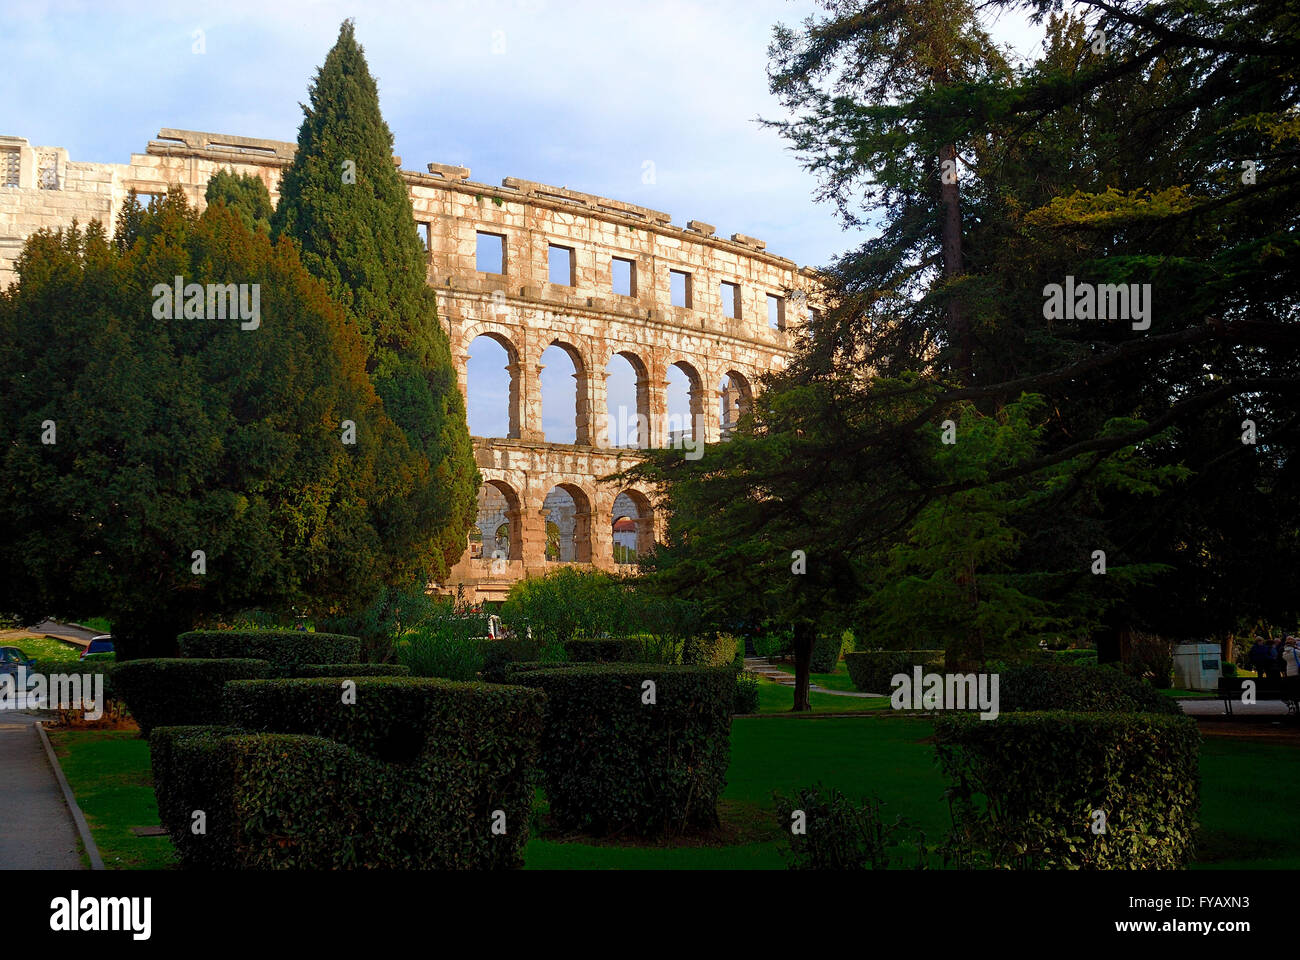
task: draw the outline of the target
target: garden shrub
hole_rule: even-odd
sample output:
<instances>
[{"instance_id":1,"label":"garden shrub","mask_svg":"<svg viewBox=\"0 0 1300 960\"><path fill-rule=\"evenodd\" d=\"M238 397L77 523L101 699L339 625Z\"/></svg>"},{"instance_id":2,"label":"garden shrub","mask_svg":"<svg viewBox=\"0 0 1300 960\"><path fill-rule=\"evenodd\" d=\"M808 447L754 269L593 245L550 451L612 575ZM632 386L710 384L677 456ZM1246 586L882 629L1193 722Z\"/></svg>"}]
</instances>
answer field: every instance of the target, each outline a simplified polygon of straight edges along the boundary
<instances>
[{"instance_id":1,"label":"garden shrub","mask_svg":"<svg viewBox=\"0 0 1300 960\"><path fill-rule=\"evenodd\" d=\"M969 849L993 867L1020 869L1178 869L1191 860L1199 801L1198 758L1200 738L1194 719L1143 713L1044 713L1003 714L995 721L981 721L968 715L949 714L936 717L936 748L941 768L951 782L955 843ZM1105 814L1105 833L1093 833L1096 810Z\"/></svg>"},{"instance_id":2,"label":"garden shrub","mask_svg":"<svg viewBox=\"0 0 1300 960\"><path fill-rule=\"evenodd\" d=\"M198 659L161 658L132 660L116 665L113 670L114 688L126 703L143 736L148 737L154 727L194 725L212 721L220 706L223 687L228 680L268 677L275 670L266 660L246 658Z\"/></svg>"},{"instance_id":3,"label":"garden shrub","mask_svg":"<svg viewBox=\"0 0 1300 960\"><path fill-rule=\"evenodd\" d=\"M545 700L536 690L408 677L365 677L355 680L355 703L342 702L339 678L233 681L223 691L223 716L235 721L225 728L160 728L151 742L161 814L186 865L216 868L293 869L481 869L519 866L528 837ZM191 811L209 812L206 838L189 837ZM504 834L493 832L495 810L504 812Z\"/></svg>"},{"instance_id":4,"label":"garden shrub","mask_svg":"<svg viewBox=\"0 0 1300 960\"><path fill-rule=\"evenodd\" d=\"M1110 668L1057 664L1034 664L1009 667L999 673L999 699L1001 712L1063 710L1085 712L1113 711L1182 714L1182 709L1175 700L1162 696L1150 685Z\"/></svg>"},{"instance_id":5,"label":"garden shrub","mask_svg":"<svg viewBox=\"0 0 1300 960\"><path fill-rule=\"evenodd\" d=\"M781 850L790 870L847 870L888 869L891 863L891 848L908 841L901 839L895 840L895 835L905 830L913 834L911 844L917 858L917 866L924 866L927 851L923 836L907 818L900 816L887 823L881 813L882 802L877 797L865 798L856 804L835 788L827 790L820 785L802 789L791 799L779 794L774 795L779 830L789 838L789 848ZM804 833L796 834L791 830L796 812L803 814Z\"/></svg>"},{"instance_id":6,"label":"garden shrub","mask_svg":"<svg viewBox=\"0 0 1300 960\"><path fill-rule=\"evenodd\" d=\"M643 662L644 642L639 638L594 638L570 639L563 644L568 660L579 663L610 663Z\"/></svg>"},{"instance_id":7,"label":"garden shrub","mask_svg":"<svg viewBox=\"0 0 1300 960\"><path fill-rule=\"evenodd\" d=\"M913 650L909 651L874 651L845 653L844 659L850 678L857 691L888 695L893 690L892 677L901 673L911 676L915 666L920 665L928 672L942 670L944 662L944 650Z\"/></svg>"},{"instance_id":8,"label":"garden shrub","mask_svg":"<svg viewBox=\"0 0 1300 960\"><path fill-rule=\"evenodd\" d=\"M48 695L53 699L58 692L48 686L53 676L60 674L64 675L91 676L90 686L82 685L83 703L94 695L94 676L103 676L103 691L102 716L96 720L89 720L84 709L61 710L52 702L49 707L55 714L53 723L61 727L93 728L104 727L114 727L125 719L129 711L113 681L113 673L116 665L114 659L65 660L34 659L29 674L40 674L46 678ZM112 659L113 653L102 656Z\"/></svg>"},{"instance_id":9,"label":"garden shrub","mask_svg":"<svg viewBox=\"0 0 1300 960\"><path fill-rule=\"evenodd\" d=\"M736 676L733 710L733 714L754 714L759 712L759 678L753 675L739 672Z\"/></svg>"},{"instance_id":10,"label":"garden shrub","mask_svg":"<svg viewBox=\"0 0 1300 960\"><path fill-rule=\"evenodd\" d=\"M177 641L183 658L247 658L264 660L281 669L289 669L299 664L354 663L360 660L360 639L352 636L291 630L244 630L236 631L202 630L181 634Z\"/></svg>"},{"instance_id":11,"label":"garden shrub","mask_svg":"<svg viewBox=\"0 0 1300 960\"><path fill-rule=\"evenodd\" d=\"M504 625L517 636L526 636L530 630L534 640L543 643L565 643L577 637L624 633L628 625L628 595L631 589L626 583L601 571L562 567L539 577L528 578L513 584L499 613Z\"/></svg>"},{"instance_id":12,"label":"garden shrub","mask_svg":"<svg viewBox=\"0 0 1300 960\"><path fill-rule=\"evenodd\" d=\"M743 666L743 641L731 634L703 632L686 639L683 645L681 662L689 665L704 666L720 666L738 663Z\"/></svg>"},{"instance_id":13,"label":"garden shrub","mask_svg":"<svg viewBox=\"0 0 1300 960\"><path fill-rule=\"evenodd\" d=\"M293 668L294 676L298 678L335 677L341 678L379 676L410 676L410 668L399 664L355 663L353 664L302 664Z\"/></svg>"},{"instance_id":14,"label":"garden shrub","mask_svg":"<svg viewBox=\"0 0 1300 960\"><path fill-rule=\"evenodd\" d=\"M482 652L481 676L484 681L504 684L509 665L520 662L537 661L541 657L542 649L540 644L527 637L509 637L490 641L483 643Z\"/></svg>"},{"instance_id":15,"label":"garden shrub","mask_svg":"<svg viewBox=\"0 0 1300 960\"><path fill-rule=\"evenodd\" d=\"M730 717L735 701L736 679L730 667L715 668L616 663L578 665L512 673L511 682L544 690L547 696L541 765L552 816L564 828L600 833L625 830L639 835L675 831L691 825L716 825L718 799L724 786L730 751ZM643 704L644 681L655 682L656 703Z\"/></svg>"},{"instance_id":16,"label":"garden shrub","mask_svg":"<svg viewBox=\"0 0 1300 960\"><path fill-rule=\"evenodd\" d=\"M846 631L832 631L826 632L819 632L816 636L811 657L811 673L830 673L834 672L839 662L841 654L846 644Z\"/></svg>"},{"instance_id":17,"label":"garden shrub","mask_svg":"<svg viewBox=\"0 0 1300 960\"><path fill-rule=\"evenodd\" d=\"M398 661L409 669L413 676L468 681L476 680L484 662L484 646L489 641L475 634L474 624L464 621L428 619L397 641L395 648Z\"/></svg>"},{"instance_id":18,"label":"garden shrub","mask_svg":"<svg viewBox=\"0 0 1300 960\"><path fill-rule=\"evenodd\" d=\"M789 630L769 630L756 635L753 641L755 651L758 656L771 659L781 657L791 653L793 646L793 632Z\"/></svg>"}]
</instances>

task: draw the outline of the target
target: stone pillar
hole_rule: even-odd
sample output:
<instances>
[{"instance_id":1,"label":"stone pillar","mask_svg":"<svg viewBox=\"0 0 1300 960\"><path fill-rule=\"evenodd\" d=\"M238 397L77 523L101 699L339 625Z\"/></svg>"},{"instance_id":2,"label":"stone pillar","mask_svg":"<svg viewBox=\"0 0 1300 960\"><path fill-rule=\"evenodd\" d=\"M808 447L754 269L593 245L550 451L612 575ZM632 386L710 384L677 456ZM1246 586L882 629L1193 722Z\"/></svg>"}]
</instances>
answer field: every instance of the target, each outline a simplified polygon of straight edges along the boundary
<instances>
[{"instance_id":1,"label":"stone pillar","mask_svg":"<svg viewBox=\"0 0 1300 960\"><path fill-rule=\"evenodd\" d=\"M544 572L546 566L545 551L546 540L545 517L543 503L546 493L545 489L539 490L537 484L530 484L520 493L521 503L519 522L519 558L523 563L525 575L532 575Z\"/></svg>"},{"instance_id":2,"label":"stone pillar","mask_svg":"<svg viewBox=\"0 0 1300 960\"><path fill-rule=\"evenodd\" d=\"M636 529L636 549L638 558L644 557L653 550L655 542L654 520L653 516L639 516L635 519Z\"/></svg>"},{"instance_id":3,"label":"stone pillar","mask_svg":"<svg viewBox=\"0 0 1300 960\"><path fill-rule=\"evenodd\" d=\"M590 399L589 403L590 419L589 435L592 445L602 448L607 448L612 444L609 433L608 386L607 381L610 374L604 369L587 376L587 380Z\"/></svg>"},{"instance_id":4,"label":"stone pillar","mask_svg":"<svg viewBox=\"0 0 1300 960\"><path fill-rule=\"evenodd\" d=\"M658 449L667 446L667 392L668 382L662 367L658 362L653 362L645 386L645 401L643 407L641 399L642 387L638 382L638 406L647 414L649 422L649 438L638 437L638 445L642 448Z\"/></svg>"},{"instance_id":5,"label":"stone pillar","mask_svg":"<svg viewBox=\"0 0 1300 960\"><path fill-rule=\"evenodd\" d=\"M512 396L517 393L519 400L513 406L520 410L518 438L526 441L539 442L544 441L544 432L542 426L542 404L540 374L544 367L540 362L534 363L522 358L520 362L512 363L509 368L512 384ZM517 390L513 385L518 384Z\"/></svg>"},{"instance_id":6,"label":"stone pillar","mask_svg":"<svg viewBox=\"0 0 1300 960\"><path fill-rule=\"evenodd\" d=\"M581 364L575 364L575 404L576 408L575 445L591 445L596 435L593 415L596 407L593 401L591 385L592 378L586 372L584 359Z\"/></svg>"}]
</instances>

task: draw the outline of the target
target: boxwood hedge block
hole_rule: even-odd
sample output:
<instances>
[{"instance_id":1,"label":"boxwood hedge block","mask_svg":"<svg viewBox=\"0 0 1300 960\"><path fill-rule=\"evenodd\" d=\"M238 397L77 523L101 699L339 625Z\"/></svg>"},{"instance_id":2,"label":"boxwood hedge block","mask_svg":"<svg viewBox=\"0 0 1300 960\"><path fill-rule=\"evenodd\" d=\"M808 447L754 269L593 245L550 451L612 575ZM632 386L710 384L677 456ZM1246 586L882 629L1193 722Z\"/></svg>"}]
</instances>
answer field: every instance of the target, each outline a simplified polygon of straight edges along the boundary
<instances>
[{"instance_id":1,"label":"boxwood hedge block","mask_svg":"<svg viewBox=\"0 0 1300 960\"><path fill-rule=\"evenodd\" d=\"M302 678L327 677L410 676L410 670L408 666L397 664L357 663L349 664L301 664L293 668L294 677Z\"/></svg>"},{"instance_id":2,"label":"boxwood hedge block","mask_svg":"<svg viewBox=\"0 0 1300 960\"><path fill-rule=\"evenodd\" d=\"M123 699L144 736L148 737L154 727L203 724L215 720L221 707L223 687L228 680L267 677L273 670L266 660L242 658L208 659L182 659L160 658L134 660L114 665L112 672L114 691Z\"/></svg>"},{"instance_id":3,"label":"boxwood hedge block","mask_svg":"<svg viewBox=\"0 0 1300 960\"><path fill-rule=\"evenodd\" d=\"M359 638L347 635L289 630L203 631L183 633L178 639L181 655L187 658L253 658L265 660L279 668L289 668L304 664L347 664L359 661L361 646Z\"/></svg>"},{"instance_id":4,"label":"boxwood hedge block","mask_svg":"<svg viewBox=\"0 0 1300 960\"><path fill-rule=\"evenodd\" d=\"M833 673L837 666L845 643L843 632L832 631L825 633L819 633L816 637L811 657L810 671L818 673Z\"/></svg>"},{"instance_id":5,"label":"boxwood hedge block","mask_svg":"<svg viewBox=\"0 0 1300 960\"><path fill-rule=\"evenodd\" d=\"M936 718L936 748L940 765L953 784L954 840L992 866L1019 869L1178 869L1191 860L1199 799L1198 759L1200 735L1192 718L1143 713L1004 713L995 721L981 721L969 715L949 714ZM1099 812L1105 817L1105 832L1093 833Z\"/></svg>"},{"instance_id":6,"label":"boxwood hedge block","mask_svg":"<svg viewBox=\"0 0 1300 960\"><path fill-rule=\"evenodd\" d=\"M936 668L942 669L944 661L944 650L912 650L908 651L877 651L848 653L844 654L844 660L853 685L857 691L888 695L893 690L892 677L901 673L911 676L914 666L920 665L928 671Z\"/></svg>"},{"instance_id":7,"label":"boxwood hedge block","mask_svg":"<svg viewBox=\"0 0 1300 960\"><path fill-rule=\"evenodd\" d=\"M1030 664L1003 669L999 675L1000 709L1005 712L1060 710L1091 712L1142 712L1181 715L1183 711L1178 702L1162 695L1152 686L1110 667L1082 666L1063 664Z\"/></svg>"},{"instance_id":8,"label":"boxwood hedge block","mask_svg":"<svg viewBox=\"0 0 1300 960\"><path fill-rule=\"evenodd\" d=\"M563 644L569 660L576 662L609 663L636 662L642 659L644 648L644 642L635 638L601 638L589 639L570 639Z\"/></svg>"},{"instance_id":9,"label":"boxwood hedge block","mask_svg":"<svg viewBox=\"0 0 1300 960\"><path fill-rule=\"evenodd\" d=\"M582 664L512 673L511 682L546 692L546 723L542 741L541 768L552 815L561 826L601 833L618 830L644 834L678 830L689 825L714 825L729 759L730 714L735 700L736 676L730 666L713 668L646 664ZM648 704L646 680L654 683L654 704Z\"/></svg>"},{"instance_id":10,"label":"boxwood hedge block","mask_svg":"<svg viewBox=\"0 0 1300 960\"><path fill-rule=\"evenodd\" d=\"M395 869L499 868L519 866L528 837L545 698L539 691L517 687L406 677L355 678L355 703L344 703L341 678L289 679L231 682L225 689L224 714L245 733L294 735L303 741L264 741L272 746L241 742L231 747L250 768L232 767L235 828L232 841L235 865L335 868L356 866ZM312 772L323 763L335 772L324 778ZM354 836L355 824L365 824L364 836Z\"/></svg>"}]
</instances>

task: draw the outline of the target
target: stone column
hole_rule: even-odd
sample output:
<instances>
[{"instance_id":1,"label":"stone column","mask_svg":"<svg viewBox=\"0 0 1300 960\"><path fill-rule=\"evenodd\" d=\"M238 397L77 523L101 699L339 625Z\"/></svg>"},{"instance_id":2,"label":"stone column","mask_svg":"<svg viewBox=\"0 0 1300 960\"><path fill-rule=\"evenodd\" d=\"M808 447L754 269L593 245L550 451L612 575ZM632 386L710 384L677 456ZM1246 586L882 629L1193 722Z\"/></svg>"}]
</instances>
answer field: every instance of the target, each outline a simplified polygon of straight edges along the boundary
<instances>
[{"instance_id":1,"label":"stone column","mask_svg":"<svg viewBox=\"0 0 1300 960\"><path fill-rule=\"evenodd\" d=\"M518 393L519 401L517 405L520 410L519 439L534 442L543 442L541 382L540 378L544 365L539 362L533 362L524 356L525 348L520 347L521 361L510 366L511 382L519 384Z\"/></svg>"}]
</instances>

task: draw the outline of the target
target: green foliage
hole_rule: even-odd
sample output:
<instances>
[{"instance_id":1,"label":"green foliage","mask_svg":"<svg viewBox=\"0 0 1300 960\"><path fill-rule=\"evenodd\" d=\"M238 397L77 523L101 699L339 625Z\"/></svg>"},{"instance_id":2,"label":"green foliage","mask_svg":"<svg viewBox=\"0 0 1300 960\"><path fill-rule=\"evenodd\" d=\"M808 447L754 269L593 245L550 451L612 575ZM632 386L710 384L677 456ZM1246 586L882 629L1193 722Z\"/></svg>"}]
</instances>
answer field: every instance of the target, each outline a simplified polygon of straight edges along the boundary
<instances>
[{"instance_id":1,"label":"green foliage","mask_svg":"<svg viewBox=\"0 0 1300 960\"><path fill-rule=\"evenodd\" d=\"M428 591L428 578L422 575L402 587L384 586L370 602L353 613L336 614L320 620L321 629L360 637L366 660L383 662L393 655L396 641L425 620L438 614L445 602Z\"/></svg>"},{"instance_id":2,"label":"green foliage","mask_svg":"<svg viewBox=\"0 0 1300 960\"><path fill-rule=\"evenodd\" d=\"M408 676L412 673L408 667L397 664L359 663L331 663L327 664L298 664L293 667L294 678L312 678L329 677L344 678L386 676Z\"/></svg>"},{"instance_id":3,"label":"green foliage","mask_svg":"<svg viewBox=\"0 0 1300 960\"><path fill-rule=\"evenodd\" d=\"M505 683L508 673L517 665L539 663L543 650L537 642L525 637L507 637L498 639L485 641L482 646L482 665L480 671L481 678L486 682Z\"/></svg>"},{"instance_id":4,"label":"green foliage","mask_svg":"<svg viewBox=\"0 0 1300 960\"><path fill-rule=\"evenodd\" d=\"M601 571L569 567L563 567L545 575L521 580L512 586L501 609L502 623L518 637L530 633L535 641L545 644L564 644L573 639L623 633L627 625L628 587L624 582Z\"/></svg>"},{"instance_id":5,"label":"green foliage","mask_svg":"<svg viewBox=\"0 0 1300 960\"><path fill-rule=\"evenodd\" d=\"M265 183L258 177L252 174L238 174L225 169L219 170L210 177L205 192L206 204L224 203L235 213L249 232L257 232L269 235L273 206Z\"/></svg>"},{"instance_id":6,"label":"green foliage","mask_svg":"<svg viewBox=\"0 0 1300 960\"><path fill-rule=\"evenodd\" d=\"M759 689L759 677L741 672L736 675L734 698L732 710L733 714L753 714L758 713L760 696Z\"/></svg>"},{"instance_id":7,"label":"green foliage","mask_svg":"<svg viewBox=\"0 0 1300 960\"><path fill-rule=\"evenodd\" d=\"M1078 712L1137 712L1181 715L1182 710L1177 701L1161 695L1151 685L1106 667L1053 664L1033 664L1007 667L999 673L999 703L1001 712L1064 710Z\"/></svg>"},{"instance_id":8,"label":"green foliage","mask_svg":"<svg viewBox=\"0 0 1300 960\"><path fill-rule=\"evenodd\" d=\"M598 833L625 832L640 834L675 832L692 825L712 826L717 824L717 802L723 788L729 757L730 716L735 702L736 677L730 667L710 668L645 664L582 664L511 673L510 682L543 690L547 696L541 762L551 814L562 827ZM655 704L643 703L645 681L654 681Z\"/></svg>"},{"instance_id":9,"label":"green foliage","mask_svg":"<svg viewBox=\"0 0 1300 960\"><path fill-rule=\"evenodd\" d=\"M337 679L279 680L231 683L224 692L225 716L238 719L238 727L161 728L151 740L160 814L186 865L216 869L487 869L521 866L533 799L538 741L542 731L543 699L536 691L422 678L358 678L356 704L342 705ZM192 810L206 811L208 835L196 839L190 831ZM505 834L492 832L496 810L504 811Z\"/></svg>"},{"instance_id":10,"label":"green foliage","mask_svg":"<svg viewBox=\"0 0 1300 960\"><path fill-rule=\"evenodd\" d=\"M645 644L638 638L605 638L595 639L586 638L570 640L563 645L568 661L579 663L618 663L645 662Z\"/></svg>"},{"instance_id":11,"label":"green foliage","mask_svg":"<svg viewBox=\"0 0 1300 960\"><path fill-rule=\"evenodd\" d=\"M1179 869L1192 859L1199 797L1198 759L1200 738L1194 719L1154 714L1053 713L1004 714L992 722L961 715L941 715L936 722L936 753L949 782L954 815L954 842L981 855L993 868L1034 869ZM1094 833L1095 810L1105 814L1105 833Z\"/></svg>"},{"instance_id":12,"label":"green foliage","mask_svg":"<svg viewBox=\"0 0 1300 960\"><path fill-rule=\"evenodd\" d=\"M353 664L359 659L360 643L355 636L290 630L204 631L188 631L177 639L182 656L189 658L250 658L264 660L279 668L292 668L300 664Z\"/></svg>"},{"instance_id":13,"label":"green foliage","mask_svg":"<svg viewBox=\"0 0 1300 960\"><path fill-rule=\"evenodd\" d=\"M829 632L819 632L814 643L811 662L811 672L818 673L834 673L846 644L846 639L851 636L847 632L831 631Z\"/></svg>"},{"instance_id":14,"label":"green foliage","mask_svg":"<svg viewBox=\"0 0 1300 960\"><path fill-rule=\"evenodd\" d=\"M887 823L882 816L882 803L878 797L865 798L856 804L835 788L826 789L819 784L814 788L803 788L792 799L779 794L774 796L778 828L789 837L789 847L782 851L790 870L885 870L899 853L890 849L904 842L895 836L905 831L911 836L919 867L925 867L925 836L906 818L901 815ZM803 833L792 833L792 827L796 821L796 812L802 815Z\"/></svg>"},{"instance_id":15,"label":"green foliage","mask_svg":"<svg viewBox=\"0 0 1300 960\"><path fill-rule=\"evenodd\" d=\"M377 87L355 38L352 21L346 21L310 88L294 157L280 180L280 200L272 219L273 237L290 236L300 246L303 265L326 286L360 334L369 375L385 409L426 463L418 471L417 493L403 522L387 533L419 558L407 571L425 573L438 580L465 550L465 532L473 523L479 479L447 335L437 317L436 296L427 281L427 258L418 236L406 183L393 163L393 137L380 112Z\"/></svg>"},{"instance_id":16,"label":"green foliage","mask_svg":"<svg viewBox=\"0 0 1300 960\"><path fill-rule=\"evenodd\" d=\"M874 651L845 653L844 659L848 673L856 691L888 695L893 690L892 677L901 673L911 677L914 666L921 665L927 673L944 668L944 650L912 650L908 651Z\"/></svg>"},{"instance_id":17,"label":"green foliage","mask_svg":"<svg viewBox=\"0 0 1300 960\"><path fill-rule=\"evenodd\" d=\"M465 681L476 679L484 664L484 645L488 642L475 634L472 623L441 620L434 620L422 624L406 634L397 644L397 659L417 677L437 677Z\"/></svg>"},{"instance_id":18,"label":"green foliage","mask_svg":"<svg viewBox=\"0 0 1300 960\"><path fill-rule=\"evenodd\" d=\"M272 674L274 667L264 659L240 658L218 659L180 659L157 658L133 660L113 667L113 679L115 691L125 701L143 736L148 737L155 727L194 725L210 721L219 710L223 688L228 680L268 677Z\"/></svg>"},{"instance_id":19,"label":"green foliage","mask_svg":"<svg viewBox=\"0 0 1300 960\"><path fill-rule=\"evenodd\" d=\"M120 657L174 653L175 637L205 617L252 606L357 602L410 566L412 553L398 532L408 519L422 462L384 412L365 373L361 343L341 312L303 267L293 246L249 231L223 203L196 215L177 188L146 212L129 200L114 244L99 225L32 235L16 263L17 281L0 294L0 466L13 490L0 505L0 608L72 618L108 614ZM259 290L260 325L241 330L241 320L153 316L176 275L187 284L246 284ZM357 445L341 444L338 426L344 418L357 423ZM57 443L42 444L42 424L51 419L57 426ZM195 576L193 550L206 554L206 574Z\"/></svg>"}]
</instances>

